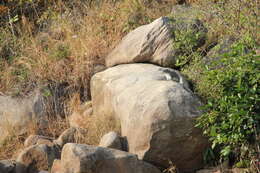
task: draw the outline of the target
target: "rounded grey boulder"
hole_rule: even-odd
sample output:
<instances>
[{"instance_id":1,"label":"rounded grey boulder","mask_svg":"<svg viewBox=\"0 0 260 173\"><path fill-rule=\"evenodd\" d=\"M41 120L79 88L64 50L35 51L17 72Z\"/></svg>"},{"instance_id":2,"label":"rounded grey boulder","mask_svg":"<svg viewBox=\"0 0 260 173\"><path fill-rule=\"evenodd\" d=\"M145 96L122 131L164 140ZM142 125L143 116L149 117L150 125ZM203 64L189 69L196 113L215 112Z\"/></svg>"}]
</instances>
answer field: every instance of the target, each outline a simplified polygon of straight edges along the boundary
<instances>
[{"instance_id":1,"label":"rounded grey boulder","mask_svg":"<svg viewBox=\"0 0 260 173\"><path fill-rule=\"evenodd\" d=\"M167 168L170 160L182 171L187 172L201 168L203 165L202 151L208 146L208 141L204 138L200 129L194 127L196 118L200 116L202 112L200 110L201 102L197 96L190 90L188 83L182 75L177 71L167 68L165 68L150 64L133 64L119 65L108 69L93 76L91 82L91 90L93 106L93 111L96 116L100 115L115 116L121 123L121 135L127 137L129 152L138 155L139 159Z\"/></svg>"}]
</instances>

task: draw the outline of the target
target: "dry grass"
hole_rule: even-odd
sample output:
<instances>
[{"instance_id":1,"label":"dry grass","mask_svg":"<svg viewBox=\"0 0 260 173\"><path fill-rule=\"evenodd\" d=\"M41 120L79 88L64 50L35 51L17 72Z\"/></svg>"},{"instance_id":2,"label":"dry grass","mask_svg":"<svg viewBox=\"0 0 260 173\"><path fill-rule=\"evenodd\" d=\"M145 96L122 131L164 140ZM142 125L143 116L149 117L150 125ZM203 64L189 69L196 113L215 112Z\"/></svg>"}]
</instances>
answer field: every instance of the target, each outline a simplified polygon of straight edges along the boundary
<instances>
[{"instance_id":1,"label":"dry grass","mask_svg":"<svg viewBox=\"0 0 260 173\"><path fill-rule=\"evenodd\" d=\"M13 36L11 32L2 29L1 32L5 31L2 42L0 41L0 92L23 93L31 89L32 85L36 86L53 81L57 83L66 83L74 89L76 94L83 91L81 90L89 91L89 81L94 72L94 67L98 64L103 64L106 56L125 34L131 30L143 24L148 23L161 16L169 14L172 6L180 1L173 0L149 1L145 0L126 0L113 3L110 1L104 1L99 5L94 5L90 6L82 2L72 3L64 3L67 1L58 1L52 5L53 9L48 10L37 19L43 23L50 23L44 32L36 32L37 28L34 21L24 15L17 23L17 31L19 36ZM234 35L238 37L245 34L250 33L256 38L260 38L259 33L256 29L258 11L256 1L239 0L229 1L222 5L220 1L190 0L186 2L191 3L201 11L198 17L205 22L209 31L207 45L209 46L220 38L229 35Z\"/></svg>"},{"instance_id":2,"label":"dry grass","mask_svg":"<svg viewBox=\"0 0 260 173\"><path fill-rule=\"evenodd\" d=\"M33 33L35 25L24 16L18 24L19 26L18 30L19 36L15 36L6 29L1 29L0 48L0 92L4 93L9 92L13 94L22 94L33 89L34 85L43 85L51 81L57 83L67 83L74 91L74 93L80 93L84 90L89 90L89 83L95 64L104 64L104 59L107 54L124 35L139 25L147 23L160 16L169 13L170 9L167 4L156 5L156 1L149 9L141 1L127 0L116 4L107 2L104 3L100 6L83 6L84 10L88 12L88 16L76 14L64 17L54 12L49 13L51 16L49 20L54 21L46 32ZM6 140L5 144L0 149L0 159L8 159L23 147L23 143L27 136L31 134L38 134L57 138L68 126L68 122L62 119L58 120L50 120L51 122L46 129L40 131L35 127L30 128L29 133L18 137L14 135ZM86 119L83 126L87 131L83 140L78 142L92 144L98 144L101 137L106 133L112 130L120 132L119 123L111 117L105 117L101 116L97 117L93 115ZM58 5L68 12L72 12L62 3ZM175 3L172 0L168 3Z\"/></svg>"},{"instance_id":3,"label":"dry grass","mask_svg":"<svg viewBox=\"0 0 260 173\"><path fill-rule=\"evenodd\" d=\"M0 160L5 159L16 159L17 156L22 149L24 149L24 142L29 135L41 135L56 138L64 131L68 128L69 128L68 122L64 119L49 119L48 122L49 122L45 129L39 129L39 127L37 123L33 122L27 127L27 131L23 134L17 135L17 133L10 131L9 130L9 135L4 141L1 145L0 150Z\"/></svg>"},{"instance_id":4,"label":"dry grass","mask_svg":"<svg viewBox=\"0 0 260 173\"><path fill-rule=\"evenodd\" d=\"M7 138L4 142L0 148L0 160L9 159L13 158L14 160L13 155L14 155L23 148L23 141L25 140L25 136L11 136Z\"/></svg>"},{"instance_id":5,"label":"dry grass","mask_svg":"<svg viewBox=\"0 0 260 173\"><path fill-rule=\"evenodd\" d=\"M257 39L259 39L259 33L257 27L259 12L258 5L257 1L251 0L236 0L232 1L225 1L227 2L215 1L219 3L212 3L212 1L200 1L196 3L197 7L201 9L201 7L208 7L203 10L205 15L204 19L208 29L209 29L211 35L214 35L214 37L219 37L220 39L227 36L227 35L231 35L238 38L246 34L249 34L253 36ZM259 42L260 40L256 40Z\"/></svg>"},{"instance_id":6,"label":"dry grass","mask_svg":"<svg viewBox=\"0 0 260 173\"><path fill-rule=\"evenodd\" d=\"M75 88L75 92L79 92L79 88L84 88L88 90L90 77L93 75L93 69L96 64L103 64L105 57L122 37L131 30L142 24L148 23L160 16L165 15L171 11L167 4L150 3L146 8L146 3L142 1L132 0L126 0L118 3L105 2L98 6L83 6L88 13L88 15L75 14L63 4L63 9L72 15L61 15L54 12L50 14L52 23L46 32L40 32L36 35L32 33L34 26L25 16L20 22L19 28L20 36L17 38L20 43L18 48L14 46L3 56L7 57L11 54L11 60L1 62L0 69L0 91L5 92L10 91L16 93L22 93L30 88L32 83L42 84L50 81L54 81L58 83L65 82ZM15 54L16 58L10 53L19 52Z\"/></svg>"},{"instance_id":7,"label":"dry grass","mask_svg":"<svg viewBox=\"0 0 260 173\"><path fill-rule=\"evenodd\" d=\"M76 95L72 100L71 107L72 105L73 113L69 118L72 123L72 125L85 129L83 136L78 142L78 143L82 143L92 145L98 145L99 143L101 138L107 133L111 131L115 131L119 134L121 133L121 129L119 120L114 117L110 116L103 115L99 116L93 115L92 108L92 103L88 102L81 104L79 99L79 95Z\"/></svg>"},{"instance_id":8,"label":"dry grass","mask_svg":"<svg viewBox=\"0 0 260 173\"><path fill-rule=\"evenodd\" d=\"M111 131L114 131L120 134L120 123L118 120L111 116L107 116L103 115L104 116L97 116L93 115L86 120L85 127L87 129L87 133L85 137L81 142L82 143L84 143L92 145L98 145L100 141L101 138L107 133Z\"/></svg>"},{"instance_id":9,"label":"dry grass","mask_svg":"<svg viewBox=\"0 0 260 173\"><path fill-rule=\"evenodd\" d=\"M105 1L99 5L94 5L84 4L80 1L69 7L62 0L33 21L29 16L19 16L20 20L16 24L18 28L0 27L0 92L6 93L7 92L19 94L32 90L33 87L43 85L50 82L61 83L67 83L73 91L69 97L72 98L75 93L79 94L81 98L85 91L89 91L89 81L94 72L94 67L98 64L103 64L106 56L121 39L125 35L130 31L139 26L150 22L159 17L169 14L173 5L180 1L174 0L160 0L156 1L142 0L125 0L112 3L109 1ZM256 29L258 12L256 1L239 0L229 1L224 5L214 3L209 0L188 0L189 3L193 3L197 8L203 11L198 17L205 22L209 30L208 40L207 45L209 46L220 38L229 35L239 36L248 33L259 39L260 37ZM69 127L67 119L52 119L46 129L39 131L35 126L29 129L29 133L18 137L14 136L7 139L4 146L0 148L0 159L10 158L15 152L23 147L23 143L27 136L31 134L39 134L57 138L63 131ZM82 124L87 131L83 140L78 142L90 144L98 144L101 137L106 133L112 130L120 132L120 127L119 122L112 117L89 115ZM41 23L47 23L49 26L41 30L36 26L38 20ZM81 104L80 99L73 106ZM12 34L12 29L16 31L16 35ZM80 115L84 110L78 110ZM0 10L5 9L0 5Z\"/></svg>"},{"instance_id":10,"label":"dry grass","mask_svg":"<svg viewBox=\"0 0 260 173\"><path fill-rule=\"evenodd\" d=\"M0 160L5 159L15 159L21 150L24 149L24 142L29 135L34 134L42 135L55 138L58 138L59 135L68 128L69 128L68 123L64 120L56 120L51 122L45 130L34 129L30 129L28 133L22 135L16 136L18 135L11 135L7 138L6 139L0 148ZM99 116L99 117L92 115L82 123L85 125L81 126L86 130L82 131L81 135L78 139L77 143L82 143L92 145L98 145L102 136L107 133L111 131L115 131L119 133L120 133L120 127L119 122L112 117Z\"/></svg>"},{"instance_id":11,"label":"dry grass","mask_svg":"<svg viewBox=\"0 0 260 173\"><path fill-rule=\"evenodd\" d=\"M177 169L176 165L174 165L172 161L169 161L169 167L167 169L163 170L163 173L179 173L178 169Z\"/></svg>"},{"instance_id":12,"label":"dry grass","mask_svg":"<svg viewBox=\"0 0 260 173\"><path fill-rule=\"evenodd\" d=\"M6 129L9 135L2 144L0 148L0 160L5 159L15 159L21 150L24 149L24 142L29 135L41 135L50 137L54 139L58 138L60 134L70 127L69 122L67 118L63 119L64 118L50 118L46 127L44 128L39 128L39 125L35 122L30 123L27 129L26 133L19 135L10 128ZM86 116L79 122L79 127L85 129L81 131L80 135L77 139L77 143L82 143L92 145L98 145L102 136L107 133L111 131L117 131L120 135L120 122L113 117L109 116L97 116L90 114ZM72 103L70 104L71 108L69 109L75 110L74 114L78 114L78 116L83 116L84 112L91 108L90 104L79 106L81 104L79 99L79 95L72 99Z\"/></svg>"}]
</instances>

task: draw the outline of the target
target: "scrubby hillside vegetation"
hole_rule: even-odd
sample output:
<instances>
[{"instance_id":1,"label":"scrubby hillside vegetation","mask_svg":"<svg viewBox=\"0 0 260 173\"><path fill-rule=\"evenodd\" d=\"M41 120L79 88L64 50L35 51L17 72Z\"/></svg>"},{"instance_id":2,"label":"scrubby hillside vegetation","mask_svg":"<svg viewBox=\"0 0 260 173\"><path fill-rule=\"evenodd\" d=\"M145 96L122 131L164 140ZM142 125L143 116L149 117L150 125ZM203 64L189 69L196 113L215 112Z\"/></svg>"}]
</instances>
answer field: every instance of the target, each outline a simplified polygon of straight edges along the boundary
<instances>
[{"instance_id":1,"label":"scrubby hillside vegetation","mask_svg":"<svg viewBox=\"0 0 260 173\"><path fill-rule=\"evenodd\" d=\"M108 116L90 117L86 114L92 114L93 110L88 109L93 96L90 92L91 79L93 75L110 67L106 62L107 57L128 33L141 26L150 23L163 16L169 17L173 26L171 41L175 59L167 67L177 70L186 77L193 93L199 97L202 103L199 109L203 112L193 125L202 130L209 143L203 153L204 167L209 167L228 164L230 168L242 168L246 172L260 172L260 82L260 49L259 12L260 2L255 0L97 0L2 0L0 4L0 96L9 96L13 98L28 98L38 104L33 94L40 92L45 103L49 103L44 108L50 123L43 128L39 128L39 122L32 122L28 130L18 135L14 133L7 127L10 133L0 146L0 159L6 159L15 158L20 149L24 148L24 141L31 134L48 136L53 139L58 138L60 134L74 123L85 129L78 143L97 145L104 134L110 131L120 132L120 124L114 117ZM169 173L178 172L178 168L173 161L169 160L170 168L159 168ZM190 27L183 26L183 19L192 21ZM143 63L151 62L146 59Z\"/></svg>"}]
</instances>

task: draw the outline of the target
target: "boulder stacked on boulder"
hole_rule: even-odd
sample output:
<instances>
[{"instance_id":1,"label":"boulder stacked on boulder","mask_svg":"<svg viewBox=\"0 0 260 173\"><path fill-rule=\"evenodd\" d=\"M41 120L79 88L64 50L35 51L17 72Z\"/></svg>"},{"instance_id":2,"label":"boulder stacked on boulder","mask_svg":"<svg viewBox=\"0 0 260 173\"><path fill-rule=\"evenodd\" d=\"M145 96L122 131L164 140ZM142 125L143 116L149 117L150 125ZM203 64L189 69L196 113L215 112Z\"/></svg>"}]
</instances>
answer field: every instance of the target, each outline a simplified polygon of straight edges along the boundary
<instances>
[{"instance_id":1,"label":"boulder stacked on boulder","mask_svg":"<svg viewBox=\"0 0 260 173\"><path fill-rule=\"evenodd\" d=\"M203 45L205 41L207 31L202 22L192 16L186 17L177 16L178 12L183 13L183 10L190 10L186 7L178 7L172 11L175 18L161 17L150 24L139 27L126 35L110 54L106 57L106 64L109 68L94 75L91 80L91 91L94 116L104 115L117 117L121 124L121 132L128 142L128 152L137 154L139 159L149 162L161 167L167 168L171 161L182 172L191 172L203 166L203 159L202 154L204 150L208 145L207 139L203 137L201 130L195 128L195 120L203 113L199 110L202 104L198 97L193 93L187 81L178 71L171 69L175 67L182 53L187 54L178 42L176 34L186 30L190 37L195 36L191 45L182 45L189 47L189 51L194 50Z\"/></svg>"},{"instance_id":2,"label":"boulder stacked on boulder","mask_svg":"<svg viewBox=\"0 0 260 173\"><path fill-rule=\"evenodd\" d=\"M15 164L5 161L0 162L0 168L12 173L38 173L43 170L47 171L51 169L51 173L159 173L164 169L169 167L172 162L178 169L180 173L193 172L203 166L202 152L208 145L207 139L203 137L201 130L195 128L195 121L202 113L200 109L202 104L200 100L192 91L186 79L177 71L172 68L178 60L179 50L173 48L174 30L182 28L192 30L193 34L206 31L201 22L195 19L183 20L179 23L167 17L161 17L150 24L142 26L129 33L106 58L107 69L94 75L91 80L91 91L92 101L82 106L78 111L68 118L72 127L66 131L56 140L47 137L35 135L28 138L25 143L26 149L19 154ZM83 119L89 116L99 116L102 115L115 117L121 124L121 136L115 132L111 132L103 136L98 147L82 144L76 144L81 133L80 129L75 127L81 127ZM200 46L205 38L203 34L199 34L198 43L195 43L192 49ZM28 122L29 112L33 112L32 107L25 107L26 122ZM0 103L0 119L3 114L1 102Z\"/></svg>"}]
</instances>

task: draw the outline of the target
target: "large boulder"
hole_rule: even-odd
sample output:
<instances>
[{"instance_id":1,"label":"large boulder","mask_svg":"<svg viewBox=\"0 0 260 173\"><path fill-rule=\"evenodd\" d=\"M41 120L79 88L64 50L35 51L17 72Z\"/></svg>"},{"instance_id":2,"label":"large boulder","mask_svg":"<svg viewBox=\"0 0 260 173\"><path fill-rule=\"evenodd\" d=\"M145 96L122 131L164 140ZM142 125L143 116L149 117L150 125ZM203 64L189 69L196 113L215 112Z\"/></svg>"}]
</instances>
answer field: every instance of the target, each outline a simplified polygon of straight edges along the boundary
<instances>
[{"instance_id":1,"label":"large boulder","mask_svg":"<svg viewBox=\"0 0 260 173\"><path fill-rule=\"evenodd\" d=\"M21 98L2 95L0 95L0 145L5 139L8 135L18 135L25 132L33 125L32 122L36 122L39 126L39 130L42 127L46 126L46 120L45 113L43 107L43 98L39 92L37 92L27 97Z\"/></svg>"},{"instance_id":2,"label":"large boulder","mask_svg":"<svg viewBox=\"0 0 260 173\"><path fill-rule=\"evenodd\" d=\"M49 170L52 166L54 160L60 158L60 147L56 145L53 145L41 144L39 145L33 145L23 150L19 155L16 160L17 163L16 168L16 173L37 173L41 170Z\"/></svg>"},{"instance_id":3,"label":"large boulder","mask_svg":"<svg viewBox=\"0 0 260 173\"><path fill-rule=\"evenodd\" d=\"M100 115L115 116L121 121L121 135L127 137L129 152L137 154L139 158L157 165L165 167L169 167L169 161L172 161L181 171L190 171L195 170L201 167L203 163L202 153L207 145L207 140L203 137L200 129L195 128L195 119L200 116L202 112L200 110L201 102L191 91L187 82L179 72L168 68L165 68L150 64L138 64L132 64L116 66L94 75L91 80L91 90L94 115L98 116Z\"/></svg>"},{"instance_id":4,"label":"large boulder","mask_svg":"<svg viewBox=\"0 0 260 173\"><path fill-rule=\"evenodd\" d=\"M52 168L51 173L160 173L160 171L155 167L145 162L138 160L136 155L121 151L112 149L92 146L88 145L78 144L69 143L64 146L62 150L61 159L55 161Z\"/></svg>"},{"instance_id":5,"label":"large boulder","mask_svg":"<svg viewBox=\"0 0 260 173\"><path fill-rule=\"evenodd\" d=\"M197 48L204 43L207 31L201 22L197 19L177 20L173 20L167 17L160 17L151 23L146 25L141 26L132 31L125 36L122 40L115 48L106 58L106 66L110 67L121 64L132 63L145 63L147 62L167 67L175 67L176 62L178 62L179 56L181 54L183 54L182 49L187 46L193 48ZM183 45L179 46L179 40L175 39L179 33L183 34L187 33L191 37L198 37L191 43L188 42L189 45ZM182 32L185 31L185 33Z\"/></svg>"}]
</instances>

